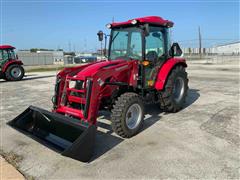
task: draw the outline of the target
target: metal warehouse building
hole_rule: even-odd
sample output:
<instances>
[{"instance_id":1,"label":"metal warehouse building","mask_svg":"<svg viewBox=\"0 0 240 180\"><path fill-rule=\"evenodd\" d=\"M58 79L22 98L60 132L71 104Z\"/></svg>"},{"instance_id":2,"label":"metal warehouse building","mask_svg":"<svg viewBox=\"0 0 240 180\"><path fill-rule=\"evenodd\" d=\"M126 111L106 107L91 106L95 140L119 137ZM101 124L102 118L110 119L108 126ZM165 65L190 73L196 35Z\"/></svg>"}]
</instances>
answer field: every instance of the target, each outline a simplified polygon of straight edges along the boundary
<instances>
[{"instance_id":1,"label":"metal warehouse building","mask_svg":"<svg viewBox=\"0 0 240 180\"><path fill-rule=\"evenodd\" d=\"M53 64L57 62L62 62L64 58L63 57L63 52L61 51L39 51L35 52L25 51L19 51L17 52L19 59L23 61L24 65L48 65Z\"/></svg>"},{"instance_id":2,"label":"metal warehouse building","mask_svg":"<svg viewBox=\"0 0 240 180\"><path fill-rule=\"evenodd\" d=\"M201 48L201 52L204 54L208 54L223 55L240 55L240 42L236 42L232 43L229 43L208 48ZM184 54L199 54L199 48L187 48L183 47L182 49Z\"/></svg>"},{"instance_id":3,"label":"metal warehouse building","mask_svg":"<svg viewBox=\"0 0 240 180\"><path fill-rule=\"evenodd\" d=\"M240 40L239 42L235 42L221 45L216 46L212 48L213 52L214 53L226 55L239 55L240 53Z\"/></svg>"}]
</instances>

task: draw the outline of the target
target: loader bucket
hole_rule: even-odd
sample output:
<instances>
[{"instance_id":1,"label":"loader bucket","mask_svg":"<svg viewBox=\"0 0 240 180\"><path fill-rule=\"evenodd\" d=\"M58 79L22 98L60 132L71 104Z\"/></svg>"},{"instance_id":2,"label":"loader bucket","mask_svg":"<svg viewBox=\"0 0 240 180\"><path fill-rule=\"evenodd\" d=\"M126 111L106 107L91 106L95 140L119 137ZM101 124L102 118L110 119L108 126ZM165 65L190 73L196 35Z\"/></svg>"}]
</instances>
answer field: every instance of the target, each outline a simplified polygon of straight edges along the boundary
<instances>
[{"instance_id":1,"label":"loader bucket","mask_svg":"<svg viewBox=\"0 0 240 180\"><path fill-rule=\"evenodd\" d=\"M95 137L96 133L96 126L92 125L86 126L82 124L80 120L65 116L60 114L47 111L38 107L30 106L22 113L14 119L8 123L9 125L18 130L31 137L41 143L49 146L53 148L58 151L60 151L62 155L85 162L88 162L92 156L94 148Z\"/></svg>"}]
</instances>

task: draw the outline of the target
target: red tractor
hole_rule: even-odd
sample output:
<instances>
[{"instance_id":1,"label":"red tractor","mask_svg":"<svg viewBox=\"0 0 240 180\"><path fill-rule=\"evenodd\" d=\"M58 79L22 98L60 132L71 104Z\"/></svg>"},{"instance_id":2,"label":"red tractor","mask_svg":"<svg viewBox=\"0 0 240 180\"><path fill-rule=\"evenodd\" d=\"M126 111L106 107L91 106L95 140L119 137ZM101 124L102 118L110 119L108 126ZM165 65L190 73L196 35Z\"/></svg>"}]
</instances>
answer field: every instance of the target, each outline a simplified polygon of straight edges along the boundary
<instances>
[{"instance_id":1,"label":"red tractor","mask_svg":"<svg viewBox=\"0 0 240 180\"><path fill-rule=\"evenodd\" d=\"M0 78L4 79L8 81L17 81L22 79L24 75L24 70L22 66L23 65L22 61L18 60L18 58L14 51L15 47L8 45L0 45Z\"/></svg>"},{"instance_id":2,"label":"red tractor","mask_svg":"<svg viewBox=\"0 0 240 180\"><path fill-rule=\"evenodd\" d=\"M173 22L154 16L132 19L125 22L108 24L107 27L111 29L108 54L108 60L86 64L81 66L66 68L57 74L56 80L55 93L52 100L53 102L53 108L52 112L31 106L9 123L17 129L41 140L40 142L46 142L62 150L63 155L83 161L88 161L91 157L93 149L97 123L98 111L105 110L111 111L111 118L112 128L116 134L124 138L129 138L137 134L143 126L144 120L144 105L151 104L158 104L164 111L171 112L176 112L183 108L187 93L188 87L188 82L185 59L178 57L183 53L177 43L170 45L169 32L169 28L173 26ZM104 33L100 30L98 34L100 42L103 40Z\"/></svg>"}]
</instances>

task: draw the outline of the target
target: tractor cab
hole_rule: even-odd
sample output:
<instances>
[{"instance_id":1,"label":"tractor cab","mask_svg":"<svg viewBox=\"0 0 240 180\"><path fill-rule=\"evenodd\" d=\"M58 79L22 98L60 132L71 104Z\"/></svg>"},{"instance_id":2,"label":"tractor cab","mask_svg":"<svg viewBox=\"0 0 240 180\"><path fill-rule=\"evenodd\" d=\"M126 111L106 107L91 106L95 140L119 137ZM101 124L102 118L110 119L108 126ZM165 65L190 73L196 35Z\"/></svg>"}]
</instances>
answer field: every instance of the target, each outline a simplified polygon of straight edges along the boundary
<instances>
[{"instance_id":1,"label":"tractor cab","mask_svg":"<svg viewBox=\"0 0 240 180\"><path fill-rule=\"evenodd\" d=\"M24 64L19 60L18 61L18 56L16 55L14 51L15 47L8 45L0 45L0 78L11 81L21 80L23 78L24 74L24 70L22 66L20 66Z\"/></svg>"},{"instance_id":2,"label":"tractor cab","mask_svg":"<svg viewBox=\"0 0 240 180\"><path fill-rule=\"evenodd\" d=\"M155 82L156 77L158 70L164 62L172 56L175 49L175 55L181 55L181 50L178 44L174 43L172 47L170 42L169 29L173 26L173 22L165 20L160 17L155 16L151 16L130 20L125 22L108 24L106 25L111 31L110 39L109 43L108 60L114 61L115 60L123 59L127 61L135 60L139 61L139 75L143 80L141 84L142 88L152 87ZM101 31L99 31L98 35L101 35ZM101 40L101 36L99 39Z\"/></svg>"},{"instance_id":3,"label":"tractor cab","mask_svg":"<svg viewBox=\"0 0 240 180\"><path fill-rule=\"evenodd\" d=\"M15 48L14 47L5 45L6 46L1 46L0 49L0 68L3 67L4 64L8 61L17 59L14 51Z\"/></svg>"}]
</instances>

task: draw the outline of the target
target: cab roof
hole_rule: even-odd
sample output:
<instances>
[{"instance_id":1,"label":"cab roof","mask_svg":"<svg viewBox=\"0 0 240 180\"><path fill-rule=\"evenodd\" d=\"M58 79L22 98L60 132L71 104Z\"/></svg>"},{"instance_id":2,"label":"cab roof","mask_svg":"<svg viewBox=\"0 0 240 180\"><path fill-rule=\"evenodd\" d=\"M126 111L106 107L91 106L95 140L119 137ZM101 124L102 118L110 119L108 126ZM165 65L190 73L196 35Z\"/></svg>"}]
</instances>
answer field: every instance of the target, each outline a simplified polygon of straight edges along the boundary
<instances>
[{"instance_id":1,"label":"cab roof","mask_svg":"<svg viewBox=\"0 0 240 180\"><path fill-rule=\"evenodd\" d=\"M14 49L16 48L10 45L0 45L0 49Z\"/></svg>"},{"instance_id":2,"label":"cab roof","mask_svg":"<svg viewBox=\"0 0 240 180\"><path fill-rule=\"evenodd\" d=\"M117 22L111 23L111 27L118 27L130 25L132 24L132 20L137 20L138 23L143 24L147 23L150 24L158 25L168 27L172 27L174 23L172 21L166 20L158 16L147 16L145 17L137 18L133 19L123 22Z\"/></svg>"}]
</instances>

